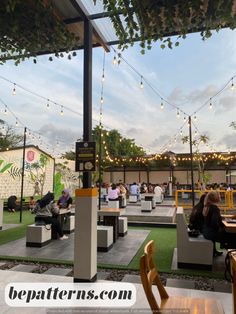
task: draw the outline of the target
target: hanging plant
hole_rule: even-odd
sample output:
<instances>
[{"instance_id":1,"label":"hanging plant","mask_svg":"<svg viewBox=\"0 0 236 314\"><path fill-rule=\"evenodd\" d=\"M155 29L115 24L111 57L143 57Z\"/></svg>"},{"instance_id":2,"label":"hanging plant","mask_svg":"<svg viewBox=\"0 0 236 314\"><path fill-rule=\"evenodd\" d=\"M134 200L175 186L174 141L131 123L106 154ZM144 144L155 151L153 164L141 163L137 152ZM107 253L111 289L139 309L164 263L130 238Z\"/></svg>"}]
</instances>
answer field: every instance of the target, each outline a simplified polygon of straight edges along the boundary
<instances>
[{"instance_id":1,"label":"hanging plant","mask_svg":"<svg viewBox=\"0 0 236 314\"><path fill-rule=\"evenodd\" d=\"M203 40L211 36L213 29L218 31L222 28L227 27L234 29L236 26L236 13L233 9L234 0L191 0L187 1L183 0L176 1L170 0L165 1L147 0L142 1L138 0L121 0L117 1L111 0L103 0L104 10L111 13L110 17L116 32L116 34L120 42L119 49L124 49L131 45L136 41L140 41L141 53L145 53L145 49L151 49L153 42L159 40L161 48L169 47L170 49L174 46L178 46L181 38L185 39L187 34L193 32L199 32ZM124 21L122 24L120 16L123 15ZM177 39L173 39L172 35L178 35ZM96 5L96 0L94 0L94 4Z\"/></svg>"},{"instance_id":2,"label":"hanging plant","mask_svg":"<svg viewBox=\"0 0 236 314\"><path fill-rule=\"evenodd\" d=\"M38 53L43 52L54 53L55 57L62 57L61 51L69 52L75 48L79 39L73 33L69 32L65 25L55 14L53 10L53 2L50 0L46 6L43 0L1 0L0 5L0 64L3 64L8 59L14 59L16 65L25 60L25 58L34 57L33 61L35 64ZM52 60L52 56L48 59ZM74 56L74 53L69 57Z\"/></svg>"}]
</instances>

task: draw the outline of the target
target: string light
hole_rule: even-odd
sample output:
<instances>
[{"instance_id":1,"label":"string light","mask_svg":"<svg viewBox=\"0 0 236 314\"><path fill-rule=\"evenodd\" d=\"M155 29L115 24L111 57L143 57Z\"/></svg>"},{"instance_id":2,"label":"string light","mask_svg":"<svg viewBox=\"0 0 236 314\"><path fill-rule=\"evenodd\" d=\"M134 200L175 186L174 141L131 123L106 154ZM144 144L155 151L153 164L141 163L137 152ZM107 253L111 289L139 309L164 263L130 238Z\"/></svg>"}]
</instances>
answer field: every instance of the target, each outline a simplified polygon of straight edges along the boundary
<instances>
[{"instance_id":1,"label":"string light","mask_svg":"<svg viewBox=\"0 0 236 314\"><path fill-rule=\"evenodd\" d=\"M50 108L49 99L47 99L47 106L46 104L47 108L48 110Z\"/></svg>"},{"instance_id":2,"label":"string light","mask_svg":"<svg viewBox=\"0 0 236 314\"><path fill-rule=\"evenodd\" d=\"M15 95L16 95L16 84L14 83L12 94Z\"/></svg>"},{"instance_id":3,"label":"string light","mask_svg":"<svg viewBox=\"0 0 236 314\"><path fill-rule=\"evenodd\" d=\"M5 105L4 113L6 116L8 111L7 110L7 106Z\"/></svg>"},{"instance_id":4,"label":"string light","mask_svg":"<svg viewBox=\"0 0 236 314\"><path fill-rule=\"evenodd\" d=\"M61 108L60 115L63 116L64 115L63 106L61 106Z\"/></svg>"},{"instance_id":5,"label":"string light","mask_svg":"<svg viewBox=\"0 0 236 314\"><path fill-rule=\"evenodd\" d=\"M186 121L186 116L184 116L184 121Z\"/></svg>"},{"instance_id":6,"label":"string light","mask_svg":"<svg viewBox=\"0 0 236 314\"><path fill-rule=\"evenodd\" d=\"M211 111L213 107L212 104L211 97L210 100L209 108Z\"/></svg>"},{"instance_id":7,"label":"string light","mask_svg":"<svg viewBox=\"0 0 236 314\"><path fill-rule=\"evenodd\" d=\"M178 108L177 111L177 118L180 118L180 113Z\"/></svg>"},{"instance_id":8,"label":"string light","mask_svg":"<svg viewBox=\"0 0 236 314\"><path fill-rule=\"evenodd\" d=\"M103 72L102 77L102 82L106 81L105 80L105 77Z\"/></svg>"},{"instance_id":9,"label":"string light","mask_svg":"<svg viewBox=\"0 0 236 314\"><path fill-rule=\"evenodd\" d=\"M116 54L113 59L113 65L116 65L117 63Z\"/></svg>"},{"instance_id":10,"label":"string light","mask_svg":"<svg viewBox=\"0 0 236 314\"><path fill-rule=\"evenodd\" d=\"M231 80L231 84L230 89L233 91L235 88L233 81L233 77Z\"/></svg>"},{"instance_id":11,"label":"string light","mask_svg":"<svg viewBox=\"0 0 236 314\"><path fill-rule=\"evenodd\" d=\"M104 100L102 96L101 97L100 101L101 103L102 105L104 101Z\"/></svg>"},{"instance_id":12,"label":"string light","mask_svg":"<svg viewBox=\"0 0 236 314\"><path fill-rule=\"evenodd\" d=\"M164 105L162 97L161 99L161 110L165 109L164 108Z\"/></svg>"},{"instance_id":13,"label":"string light","mask_svg":"<svg viewBox=\"0 0 236 314\"><path fill-rule=\"evenodd\" d=\"M143 76L141 76L140 88L143 89L144 85L143 84Z\"/></svg>"},{"instance_id":14,"label":"string light","mask_svg":"<svg viewBox=\"0 0 236 314\"><path fill-rule=\"evenodd\" d=\"M194 113L194 118L193 116L194 121L197 121L196 113Z\"/></svg>"},{"instance_id":15,"label":"string light","mask_svg":"<svg viewBox=\"0 0 236 314\"><path fill-rule=\"evenodd\" d=\"M17 117L16 120L15 126L18 127L19 124L18 123Z\"/></svg>"}]
</instances>

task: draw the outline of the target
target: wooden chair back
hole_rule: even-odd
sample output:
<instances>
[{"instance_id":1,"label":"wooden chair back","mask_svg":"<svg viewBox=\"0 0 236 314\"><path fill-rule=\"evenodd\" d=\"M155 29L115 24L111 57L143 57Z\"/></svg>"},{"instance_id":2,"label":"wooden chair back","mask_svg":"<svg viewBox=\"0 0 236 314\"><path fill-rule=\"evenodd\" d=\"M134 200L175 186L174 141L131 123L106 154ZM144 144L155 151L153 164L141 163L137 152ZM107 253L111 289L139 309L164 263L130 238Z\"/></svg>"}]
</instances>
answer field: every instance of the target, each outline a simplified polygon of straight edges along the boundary
<instances>
[{"instance_id":1,"label":"wooden chair back","mask_svg":"<svg viewBox=\"0 0 236 314\"><path fill-rule=\"evenodd\" d=\"M152 290L152 285L155 284L158 290L161 300L166 299L169 297L167 292L160 279L160 277L154 263L153 258L154 246L154 242L155 241L151 240L146 245L144 249L144 254L140 259L140 274L143 287L148 301L151 309L153 312L157 311L161 308L160 307L157 302Z\"/></svg>"},{"instance_id":2,"label":"wooden chair back","mask_svg":"<svg viewBox=\"0 0 236 314\"><path fill-rule=\"evenodd\" d=\"M236 314L236 253L234 252L235 253L231 253L230 262L231 269L232 281L233 279L232 283L232 287L233 303L233 313Z\"/></svg>"}]
</instances>

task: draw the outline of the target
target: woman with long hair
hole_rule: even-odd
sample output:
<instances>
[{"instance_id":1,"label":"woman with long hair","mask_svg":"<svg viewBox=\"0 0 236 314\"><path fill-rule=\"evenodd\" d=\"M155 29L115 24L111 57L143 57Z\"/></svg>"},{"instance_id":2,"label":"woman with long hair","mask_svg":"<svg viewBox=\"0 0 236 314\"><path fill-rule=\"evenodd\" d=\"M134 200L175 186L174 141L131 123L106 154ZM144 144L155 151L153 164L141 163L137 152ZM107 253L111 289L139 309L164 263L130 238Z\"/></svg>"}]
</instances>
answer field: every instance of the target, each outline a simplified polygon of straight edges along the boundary
<instances>
[{"instance_id":1,"label":"woman with long hair","mask_svg":"<svg viewBox=\"0 0 236 314\"><path fill-rule=\"evenodd\" d=\"M204 218L203 233L204 237L209 240L212 240L214 244L214 256L219 256L223 254L223 252L216 251L215 242L220 242L224 248L224 246L231 248L236 248L236 234L226 232L225 229L220 212L220 210L217 204L220 200L220 196L218 192L212 189L207 195L204 202L203 214Z\"/></svg>"},{"instance_id":2,"label":"woman with long hair","mask_svg":"<svg viewBox=\"0 0 236 314\"><path fill-rule=\"evenodd\" d=\"M203 210L204 206L204 202L206 195L205 193L201 195L201 196L198 203L194 206L190 215L189 221L189 225L188 226L190 230L198 230L202 233L203 226L204 222Z\"/></svg>"}]
</instances>

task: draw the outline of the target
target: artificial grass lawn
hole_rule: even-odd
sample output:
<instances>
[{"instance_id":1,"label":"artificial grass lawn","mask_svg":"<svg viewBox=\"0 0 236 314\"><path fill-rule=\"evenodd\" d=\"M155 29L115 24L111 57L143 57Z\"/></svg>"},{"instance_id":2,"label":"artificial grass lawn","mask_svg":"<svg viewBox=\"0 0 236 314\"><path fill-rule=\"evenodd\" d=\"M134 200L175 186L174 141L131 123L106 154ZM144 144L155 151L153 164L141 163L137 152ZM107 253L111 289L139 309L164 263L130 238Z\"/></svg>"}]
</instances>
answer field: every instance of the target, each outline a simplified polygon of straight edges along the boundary
<instances>
[{"instance_id":1,"label":"artificial grass lawn","mask_svg":"<svg viewBox=\"0 0 236 314\"><path fill-rule=\"evenodd\" d=\"M139 261L141 256L143 252L144 247L149 240L154 240L155 246L154 260L160 272L174 273L181 274L189 275L204 276L218 278L223 278L223 271L221 272L202 271L196 270L187 270L187 269L172 271L171 268L172 259L173 255L173 251L176 246L176 228L144 227L129 227L129 229L143 229L150 230L150 232L146 239L132 260L129 265L125 266L105 264L99 264L98 267L101 268L123 269L138 270L139 268ZM0 232L0 245L8 242L16 240L25 236L26 230L26 226L34 222L34 216L28 211L23 211L21 226L6 230ZM3 219L4 223L19 223L20 212L13 213L4 212L4 217ZM35 261L40 262L45 262L59 264L73 264L73 261L68 261L41 259L28 258L27 260ZM26 258L11 257L10 259L21 260L26 260ZM8 257L4 256L0 256L1 259L7 259Z\"/></svg>"},{"instance_id":2,"label":"artificial grass lawn","mask_svg":"<svg viewBox=\"0 0 236 314\"><path fill-rule=\"evenodd\" d=\"M28 211L23 211L22 214L22 223L18 222L20 221L20 212L11 213L11 212L4 211L3 214L3 223L6 224L19 224L19 226L5 230L0 231L0 245L16 240L25 236L26 232L26 227L28 224L32 224L34 221L35 216L30 213L32 212Z\"/></svg>"}]
</instances>

